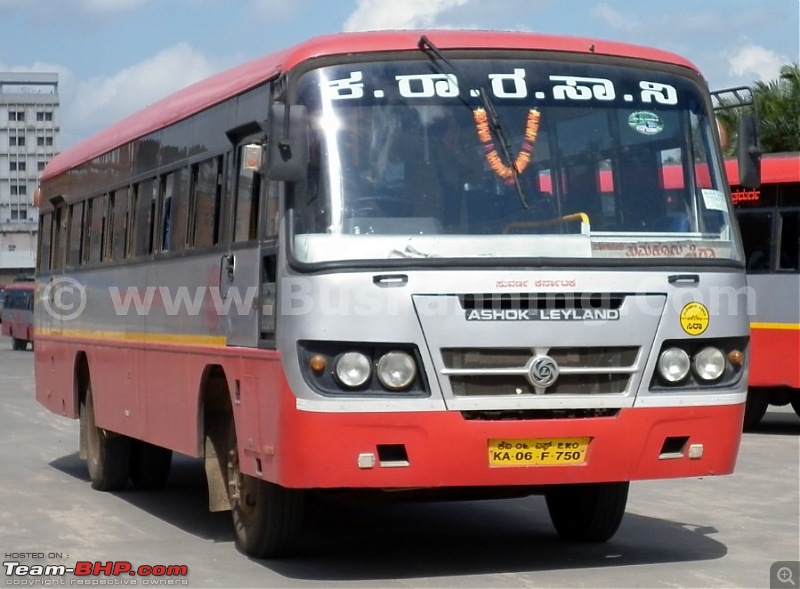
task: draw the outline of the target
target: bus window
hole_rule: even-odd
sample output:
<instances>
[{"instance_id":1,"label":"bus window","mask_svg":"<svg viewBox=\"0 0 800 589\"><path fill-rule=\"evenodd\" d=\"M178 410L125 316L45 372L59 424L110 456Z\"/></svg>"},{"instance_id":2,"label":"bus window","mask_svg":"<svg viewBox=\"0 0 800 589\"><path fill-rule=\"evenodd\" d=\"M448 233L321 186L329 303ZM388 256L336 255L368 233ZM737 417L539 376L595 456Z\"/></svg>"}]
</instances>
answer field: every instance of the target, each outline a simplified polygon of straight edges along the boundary
<instances>
[{"instance_id":1,"label":"bus window","mask_svg":"<svg viewBox=\"0 0 800 589\"><path fill-rule=\"evenodd\" d=\"M771 243L772 213L768 212L740 214L738 219L745 251L748 273L769 272L771 265Z\"/></svg>"},{"instance_id":2,"label":"bus window","mask_svg":"<svg viewBox=\"0 0 800 589\"><path fill-rule=\"evenodd\" d=\"M218 224L216 220L219 213L220 187L218 181L218 157L193 166L192 197L194 205L193 216L190 220L190 245L197 247L206 247L216 244L218 236L216 230Z\"/></svg>"},{"instance_id":3,"label":"bus window","mask_svg":"<svg viewBox=\"0 0 800 589\"><path fill-rule=\"evenodd\" d=\"M257 224L259 205L259 198L261 186L261 174L258 172L243 170L239 175L236 199L236 205L234 235L234 241L243 241L255 239L257 235Z\"/></svg>"},{"instance_id":4,"label":"bus window","mask_svg":"<svg viewBox=\"0 0 800 589\"><path fill-rule=\"evenodd\" d=\"M69 206L71 210L70 215L69 248L69 254L67 264L68 266L75 267L79 265L81 260L81 255L82 233L81 231L83 218L83 202L79 202Z\"/></svg>"},{"instance_id":5,"label":"bus window","mask_svg":"<svg viewBox=\"0 0 800 589\"><path fill-rule=\"evenodd\" d=\"M800 227L800 211L787 211L781 213L780 218L781 225L779 246L780 252L778 263L778 269L785 271L793 271L797 272L800 268Z\"/></svg>"},{"instance_id":6,"label":"bus window","mask_svg":"<svg viewBox=\"0 0 800 589\"><path fill-rule=\"evenodd\" d=\"M46 271L50 269L50 258L52 218L52 213L42 215L39 225L39 235L40 235L38 252L37 265L39 271Z\"/></svg>"}]
</instances>

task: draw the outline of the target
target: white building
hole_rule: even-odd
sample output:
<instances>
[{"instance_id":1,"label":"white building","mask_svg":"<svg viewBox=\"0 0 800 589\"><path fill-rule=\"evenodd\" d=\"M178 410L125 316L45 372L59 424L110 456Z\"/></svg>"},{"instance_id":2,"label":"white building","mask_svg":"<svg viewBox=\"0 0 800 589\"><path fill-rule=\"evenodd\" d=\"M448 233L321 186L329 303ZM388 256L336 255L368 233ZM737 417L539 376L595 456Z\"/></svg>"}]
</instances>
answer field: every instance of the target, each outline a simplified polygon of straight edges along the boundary
<instances>
[{"instance_id":1,"label":"white building","mask_svg":"<svg viewBox=\"0 0 800 589\"><path fill-rule=\"evenodd\" d=\"M34 193L38 185L38 178L45 165L57 152L59 128L59 116L58 75L54 73L0 73L0 283L8 282L19 273L30 274L35 266L38 211L32 205Z\"/></svg>"}]
</instances>

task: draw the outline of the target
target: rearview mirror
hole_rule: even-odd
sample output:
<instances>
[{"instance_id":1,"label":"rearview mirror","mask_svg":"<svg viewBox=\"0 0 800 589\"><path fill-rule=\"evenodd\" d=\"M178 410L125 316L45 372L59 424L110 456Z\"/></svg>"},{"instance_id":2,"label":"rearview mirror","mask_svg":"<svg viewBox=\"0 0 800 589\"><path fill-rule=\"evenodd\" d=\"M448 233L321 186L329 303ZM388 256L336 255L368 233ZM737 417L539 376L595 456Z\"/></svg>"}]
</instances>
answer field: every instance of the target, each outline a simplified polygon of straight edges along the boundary
<instances>
[{"instance_id":1,"label":"rearview mirror","mask_svg":"<svg viewBox=\"0 0 800 589\"><path fill-rule=\"evenodd\" d=\"M301 105L291 105L273 104L268 122L268 146L267 177L272 180L291 182L299 182L306 178L309 159L308 118L306 107Z\"/></svg>"},{"instance_id":2,"label":"rearview mirror","mask_svg":"<svg viewBox=\"0 0 800 589\"><path fill-rule=\"evenodd\" d=\"M755 116L742 114L739 119L738 140L738 156L739 184L744 187L751 188L758 188L760 185L760 168L761 150L759 145L758 136L757 120Z\"/></svg>"}]
</instances>

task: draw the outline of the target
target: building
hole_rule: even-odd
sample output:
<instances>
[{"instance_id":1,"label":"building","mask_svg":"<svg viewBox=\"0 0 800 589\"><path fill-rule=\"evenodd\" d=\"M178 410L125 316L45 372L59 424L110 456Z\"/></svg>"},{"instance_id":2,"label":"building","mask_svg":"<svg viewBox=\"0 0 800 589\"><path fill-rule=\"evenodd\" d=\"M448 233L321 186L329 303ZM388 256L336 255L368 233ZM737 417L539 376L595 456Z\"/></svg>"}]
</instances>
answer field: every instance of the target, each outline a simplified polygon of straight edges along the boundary
<instances>
[{"instance_id":1,"label":"building","mask_svg":"<svg viewBox=\"0 0 800 589\"><path fill-rule=\"evenodd\" d=\"M34 193L38 185L38 178L45 165L57 152L59 128L59 115L58 75L54 73L0 73L0 284L8 282L19 274L31 274L35 265L38 212L32 205Z\"/></svg>"}]
</instances>

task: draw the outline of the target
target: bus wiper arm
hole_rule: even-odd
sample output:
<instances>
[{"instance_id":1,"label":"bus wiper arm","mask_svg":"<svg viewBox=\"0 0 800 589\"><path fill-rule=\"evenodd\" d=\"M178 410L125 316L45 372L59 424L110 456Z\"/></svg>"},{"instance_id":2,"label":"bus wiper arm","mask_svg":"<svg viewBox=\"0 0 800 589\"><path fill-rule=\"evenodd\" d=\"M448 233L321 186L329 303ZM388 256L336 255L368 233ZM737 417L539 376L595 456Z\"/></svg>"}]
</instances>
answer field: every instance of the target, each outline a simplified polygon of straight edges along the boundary
<instances>
[{"instance_id":1,"label":"bus wiper arm","mask_svg":"<svg viewBox=\"0 0 800 589\"><path fill-rule=\"evenodd\" d=\"M487 115L487 121L491 129L499 140L501 149L505 158L509 165L516 190L522 204L526 210L530 208L519 178L519 172L515 160L511 155L511 149L509 140L501 123L494 103L482 85L478 91L482 105ZM422 35L418 42L418 46L421 51L429 53L438 61L444 63L460 78L465 79L463 73L449 60L439 50L426 35ZM469 104L459 95L460 101L472 110Z\"/></svg>"}]
</instances>

